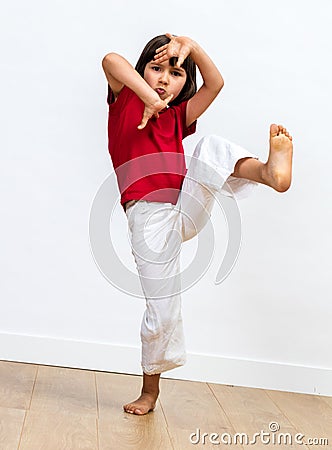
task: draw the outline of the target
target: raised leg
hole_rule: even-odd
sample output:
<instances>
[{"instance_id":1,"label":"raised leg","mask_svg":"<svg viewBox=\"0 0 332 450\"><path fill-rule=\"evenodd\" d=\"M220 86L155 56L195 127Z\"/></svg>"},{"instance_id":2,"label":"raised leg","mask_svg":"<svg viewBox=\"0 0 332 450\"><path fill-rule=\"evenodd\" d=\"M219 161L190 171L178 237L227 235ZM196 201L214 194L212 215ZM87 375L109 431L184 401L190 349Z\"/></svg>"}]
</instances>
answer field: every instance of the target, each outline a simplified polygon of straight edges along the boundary
<instances>
[{"instance_id":1,"label":"raised leg","mask_svg":"<svg viewBox=\"0 0 332 450\"><path fill-rule=\"evenodd\" d=\"M270 147L268 161L265 163L252 158L244 158L239 160L236 164L232 176L239 178L243 178L267 185L279 192L284 192L288 190L291 184L292 172L292 155L293 151L292 138L286 129L281 125L272 124L270 127Z\"/></svg>"}]
</instances>

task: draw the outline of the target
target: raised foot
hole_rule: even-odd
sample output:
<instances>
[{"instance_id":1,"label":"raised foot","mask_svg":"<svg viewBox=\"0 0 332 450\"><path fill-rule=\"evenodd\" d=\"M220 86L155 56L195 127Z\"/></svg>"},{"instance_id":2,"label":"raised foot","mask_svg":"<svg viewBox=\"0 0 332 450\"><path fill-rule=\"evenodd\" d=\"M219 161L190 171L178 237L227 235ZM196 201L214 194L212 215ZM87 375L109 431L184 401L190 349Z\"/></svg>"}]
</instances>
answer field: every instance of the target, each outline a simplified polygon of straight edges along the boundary
<instances>
[{"instance_id":1,"label":"raised foot","mask_svg":"<svg viewBox=\"0 0 332 450\"><path fill-rule=\"evenodd\" d=\"M288 190L291 184L292 174L292 157L293 149L292 138L286 129L281 125L272 124L270 127L270 148L268 160L264 166L262 175L266 183L279 192L284 192Z\"/></svg>"},{"instance_id":2,"label":"raised foot","mask_svg":"<svg viewBox=\"0 0 332 450\"><path fill-rule=\"evenodd\" d=\"M154 409L158 395L154 395L149 393L142 393L140 397L138 399L131 403L129 403L123 406L125 412L138 415L144 415L148 413Z\"/></svg>"}]
</instances>

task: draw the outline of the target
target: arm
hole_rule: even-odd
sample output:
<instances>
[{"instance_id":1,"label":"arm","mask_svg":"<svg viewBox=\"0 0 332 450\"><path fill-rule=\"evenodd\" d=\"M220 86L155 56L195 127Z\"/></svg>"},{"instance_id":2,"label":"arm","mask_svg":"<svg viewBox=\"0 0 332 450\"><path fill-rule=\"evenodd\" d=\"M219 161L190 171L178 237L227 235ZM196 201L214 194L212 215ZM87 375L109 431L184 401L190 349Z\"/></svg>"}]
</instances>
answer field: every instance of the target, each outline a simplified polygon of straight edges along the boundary
<instances>
[{"instance_id":1,"label":"arm","mask_svg":"<svg viewBox=\"0 0 332 450\"><path fill-rule=\"evenodd\" d=\"M186 123L188 127L204 112L216 97L224 85L224 81L219 71L211 59L201 47L194 41L187 37L176 37L166 34L171 40L169 43L157 50L157 54L155 57L155 62L161 62L174 56L178 57L177 65L181 66L185 58L190 55L190 56L198 67L203 79L203 84L193 97L188 101L186 113Z\"/></svg>"},{"instance_id":2,"label":"arm","mask_svg":"<svg viewBox=\"0 0 332 450\"><path fill-rule=\"evenodd\" d=\"M145 108L141 124L137 127L140 129L144 128L148 120L153 116L158 117L158 112L165 108L172 97L169 97L162 101L159 96L145 81L126 59L115 53L109 53L103 58L102 65L109 84L116 98L118 96L124 85L125 85L135 92L138 97L144 102Z\"/></svg>"}]
</instances>

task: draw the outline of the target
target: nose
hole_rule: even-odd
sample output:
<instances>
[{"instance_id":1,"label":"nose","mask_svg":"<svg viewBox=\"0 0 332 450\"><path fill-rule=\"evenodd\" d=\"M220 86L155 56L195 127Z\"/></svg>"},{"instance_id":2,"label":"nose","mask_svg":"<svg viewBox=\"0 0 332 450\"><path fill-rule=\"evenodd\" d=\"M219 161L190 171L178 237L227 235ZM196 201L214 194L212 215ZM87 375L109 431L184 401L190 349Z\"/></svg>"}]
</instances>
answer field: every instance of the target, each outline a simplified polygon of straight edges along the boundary
<instances>
[{"instance_id":1,"label":"nose","mask_svg":"<svg viewBox=\"0 0 332 450\"><path fill-rule=\"evenodd\" d=\"M165 70L160 73L160 82L162 82L164 84L168 84L169 80L169 76L168 71Z\"/></svg>"}]
</instances>

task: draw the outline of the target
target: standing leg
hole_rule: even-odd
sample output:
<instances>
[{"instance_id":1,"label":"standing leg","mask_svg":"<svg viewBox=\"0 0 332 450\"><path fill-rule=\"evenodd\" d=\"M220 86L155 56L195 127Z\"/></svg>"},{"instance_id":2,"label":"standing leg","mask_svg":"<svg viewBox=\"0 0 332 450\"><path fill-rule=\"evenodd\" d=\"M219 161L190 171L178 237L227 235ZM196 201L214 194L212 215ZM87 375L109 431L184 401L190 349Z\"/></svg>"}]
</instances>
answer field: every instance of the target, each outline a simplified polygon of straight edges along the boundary
<instances>
[{"instance_id":1,"label":"standing leg","mask_svg":"<svg viewBox=\"0 0 332 450\"><path fill-rule=\"evenodd\" d=\"M159 395L159 386L160 374L148 375L143 372L143 384L140 397L136 400L123 406L124 410L129 413L138 415L142 415L146 414L154 409L157 399Z\"/></svg>"},{"instance_id":2,"label":"standing leg","mask_svg":"<svg viewBox=\"0 0 332 450\"><path fill-rule=\"evenodd\" d=\"M172 204L140 201L127 210L127 214L133 253L136 263L142 287L146 300L146 306L141 327L142 355L143 385L140 398L124 406L126 412L142 415L147 413L154 408L159 392L159 379L162 372L184 365L186 359L181 311L180 254L181 243L179 214Z\"/></svg>"}]
</instances>

